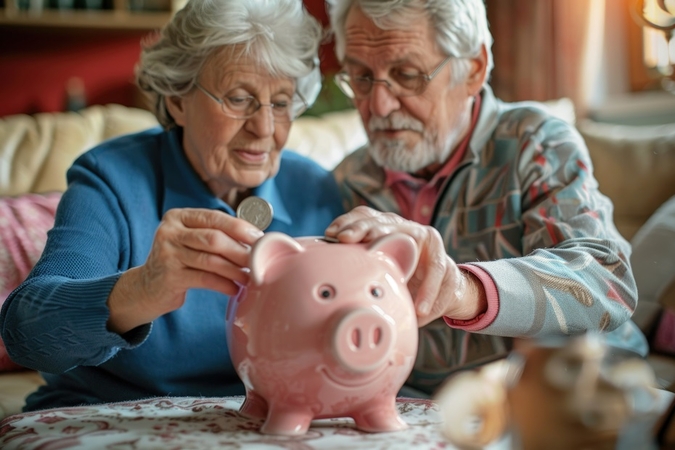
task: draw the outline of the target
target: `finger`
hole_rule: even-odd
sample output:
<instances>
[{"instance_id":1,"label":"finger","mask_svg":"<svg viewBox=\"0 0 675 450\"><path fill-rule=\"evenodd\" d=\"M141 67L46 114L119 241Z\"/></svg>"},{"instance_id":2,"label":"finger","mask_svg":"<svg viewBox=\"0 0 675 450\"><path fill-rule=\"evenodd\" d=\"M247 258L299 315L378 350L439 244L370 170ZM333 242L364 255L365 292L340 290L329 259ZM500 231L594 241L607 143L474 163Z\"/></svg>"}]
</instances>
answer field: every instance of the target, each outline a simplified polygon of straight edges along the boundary
<instances>
[{"instance_id":1,"label":"finger","mask_svg":"<svg viewBox=\"0 0 675 450\"><path fill-rule=\"evenodd\" d=\"M246 284L249 279L249 274L242 270L243 265L236 265L224 258L212 253L196 251L189 249L185 249L180 256L181 263L188 269L196 270L207 273L211 273L240 284Z\"/></svg>"},{"instance_id":2,"label":"finger","mask_svg":"<svg viewBox=\"0 0 675 450\"><path fill-rule=\"evenodd\" d=\"M259 238L263 236L263 232L252 224L242 219L230 215L222 211L205 209L193 209L188 208L180 210L180 218L184 226L190 228L206 228L219 230L234 239L250 246L254 244Z\"/></svg>"},{"instance_id":3,"label":"finger","mask_svg":"<svg viewBox=\"0 0 675 450\"><path fill-rule=\"evenodd\" d=\"M396 229L391 225L386 223L379 217L373 218L361 219L346 225L343 229L338 232L336 236L340 242L346 242L350 243L357 242L371 242L380 237L393 233Z\"/></svg>"},{"instance_id":4,"label":"finger","mask_svg":"<svg viewBox=\"0 0 675 450\"><path fill-rule=\"evenodd\" d=\"M372 210L358 217L355 214L351 222L343 224L341 229L334 231L334 236L342 242L369 242L386 235L396 232L408 234L415 238L415 228L420 227L419 225L404 219L398 215L393 213L382 213Z\"/></svg>"},{"instance_id":5,"label":"finger","mask_svg":"<svg viewBox=\"0 0 675 450\"><path fill-rule=\"evenodd\" d=\"M426 272L419 286L414 300L417 314L419 318L424 318L430 315L440 308L439 302L442 302L441 294L441 289L443 277L441 266L442 265L435 261L430 263L425 263L425 268Z\"/></svg>"},{"instance_id":6,"label":"finger","mask_svg":"<svg viewBox=\"0 0 675 450\"><path fill-rule=\"evenodd\" d=\"M240 285L231 280L212 273L189 269L188 270L187 276L196 281L191 284L190 288L200 288L213 290L231 296L237 294L240 288Z\"/></svg>"},{"instance_id":7,"label":"finger","mask_svg":"<svg viewBox=\"0 0 675 450\"><path fill-rule=\"evenodd\" d=\"M420 259L415 276L421 281L417 290L415 301L417 313L420 318L425 318L437 314L432 320L440 316L443 311L447 299L443 298L442 286L449 264L452 263L446 253L440 236L434 228L427 227L426 239L422 240L420 251Z\"/></svg>"},{"instance_id":8,"label":"finger","mask_svg":"<svg viewBox=\"0 0 675 450\"><path fill-rule=\"evenodd\" d=\"M375 216L379 213L377 211L365 206L357 206L356 208L336 218L328 227L325 232L325 235L329 237L337 237L338 232L345 230L351 224L362 219Z\"/></svg>"},{"instance_id":9,"label":"finger","mask_svg":"<svg viewBox=\"0 0 675 450\"><path fill-rule=\"evenodd\" d=\"M249 263L250 247L245 245L222 232L218 230L210 229L192 229L188 228L183 230L177 238L179 246L206 255L218 256L227 260L239 267L246 267Z\"/></svg>"}]
</instances>

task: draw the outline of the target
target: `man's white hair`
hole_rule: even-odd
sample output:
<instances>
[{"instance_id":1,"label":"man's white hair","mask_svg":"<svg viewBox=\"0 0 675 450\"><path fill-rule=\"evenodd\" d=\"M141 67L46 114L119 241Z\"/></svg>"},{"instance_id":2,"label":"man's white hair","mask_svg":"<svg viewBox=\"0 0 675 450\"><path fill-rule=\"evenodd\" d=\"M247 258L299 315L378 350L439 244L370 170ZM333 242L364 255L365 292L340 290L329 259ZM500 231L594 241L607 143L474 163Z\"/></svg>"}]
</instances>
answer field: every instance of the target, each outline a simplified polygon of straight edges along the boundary
<instances>
[{"instance_id":1,"label":"man's white hair","mask_svg":"<svg viewBox=\"0 0 675 450\"><path fill-rule=\"evenodd\" d=\"M380 29L404 28L417 17L427 17L435 28L437 45L449 56L454 56L458 58L451 60L454 83L464 79L470 70L470 62L466 58L477 57L485 45L488 58L487 70L485 79L486 83L493 66L493 58L491 50L493 39L489 30L485 7L483 0L328 0L331 27L335 37L337 58L342 61L345 55L345 26L347 15L353 6L358 6Z\"/></svg>"}]
</instances>

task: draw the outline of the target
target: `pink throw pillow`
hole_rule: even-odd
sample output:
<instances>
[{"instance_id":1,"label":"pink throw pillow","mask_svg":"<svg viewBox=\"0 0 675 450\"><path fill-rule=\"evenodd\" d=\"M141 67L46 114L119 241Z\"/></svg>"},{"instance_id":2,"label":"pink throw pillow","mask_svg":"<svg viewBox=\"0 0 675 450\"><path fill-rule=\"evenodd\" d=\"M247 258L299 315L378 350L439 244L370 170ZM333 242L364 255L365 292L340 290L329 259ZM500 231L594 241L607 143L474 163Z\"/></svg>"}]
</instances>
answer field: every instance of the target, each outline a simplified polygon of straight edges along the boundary
<instances>
[{"instance_id":1,"label":"pink throw pillow","mask_svg":"<svg viewBox=\"0 0 675 450\"><path fill-rule=\"evenodd\" d=\"M8 296L27 276L39 258L44 248L47 238L47 231L52 228L57 205L61 197L61 193L50 193L46 194L27 194L15 197L6 197L0 198L0 308ZM0 338L0 371L15 370L21 368L9 359L4 344Z\"/></svg>"},{"instance_id":2,"label":"pink throw pillow","mask_svg":"<svg viewBox=\"0 0 675 450\"><path fill-rule=\"evenodd\" d=\"M666 354L675 355L675 311L668 309L664 309L659 320L656 331L651 343L652 349L657 352Z\"/></svg>"}]
</instances>

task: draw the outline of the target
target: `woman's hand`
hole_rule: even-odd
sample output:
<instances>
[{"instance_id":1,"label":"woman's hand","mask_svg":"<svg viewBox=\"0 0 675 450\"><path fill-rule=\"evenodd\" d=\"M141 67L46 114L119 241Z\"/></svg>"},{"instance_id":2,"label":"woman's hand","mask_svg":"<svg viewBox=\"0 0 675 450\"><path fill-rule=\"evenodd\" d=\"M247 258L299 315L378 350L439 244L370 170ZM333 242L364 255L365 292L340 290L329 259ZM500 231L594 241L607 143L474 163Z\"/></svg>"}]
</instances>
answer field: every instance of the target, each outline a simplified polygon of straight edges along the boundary
<instances>
[{"instance_id":1,"label":"woman's hand","mask_svg":"<svg viewBox=\"0 0 675 450\"><path fill-rule=\"evenodd\" d=\"M186 291L191 288L205 288L232 295L238 292L238 284L245 284L248 280L248 272L244 269L248 263L250 248L263 234L259 229L247 222L217 210L197 209L174 209L167 212L156 231L151 250L145 263L124 273L114 287L108 300L110 312L108 326L110 330L121 334L181 307L184 303Z\"/></svg>"},{"instance_id":2,"label":"woman's hand","mask_svg":"<svg viewBox=\"0 0 675 450\"><path fill-rule=\"evenodd\" d=\"M415 303L419 327L423 326L438 318L445 316L459 320L469 320L486 311L485 293L479 281L467 273L463 273L446 253L443 241L439 233L435 228L404 219L394 213L383 213L364 206L360 206L335 219L326 231L326 236L346 243L369 242L382 236L397 232L409 235L416 241L420 252L418 265L408 284Z\"/></svg>"}]
</instances>

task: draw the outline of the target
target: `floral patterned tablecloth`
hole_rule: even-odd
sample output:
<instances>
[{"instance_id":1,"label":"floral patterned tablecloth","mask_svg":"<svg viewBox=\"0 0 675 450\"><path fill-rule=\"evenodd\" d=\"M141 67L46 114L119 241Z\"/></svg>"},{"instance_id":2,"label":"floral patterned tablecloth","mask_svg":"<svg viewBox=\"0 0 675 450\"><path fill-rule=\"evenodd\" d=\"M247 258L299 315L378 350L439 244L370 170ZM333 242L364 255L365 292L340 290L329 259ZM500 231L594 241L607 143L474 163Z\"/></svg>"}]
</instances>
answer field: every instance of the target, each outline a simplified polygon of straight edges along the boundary
<instances>
[{"instance_id":1,"label":"floral patterned tablecloth","mask_svg":"<svg viewBox=\"0 0 675 450\"><path fill-rule=\"evenodd\" d=\"M79 448L121 450L144 449L195 449L200 450L234 448L257 449L388 449L429 449L452 448L440 434L439 425L441 418L437 407L431 400L397 398L397 406L401 416L409 425L408 430L386 433L367 433L356 430L352 420L347 418L314 421L306 436L286 437L263 435L257 431L262 422L244 418L237 413L244 397L216 398L191 398L157 398L139 401L56 409L13 415L0 422L0 448L5 450L32 449L49 450Z\"/></svg>"}]
</instances>

